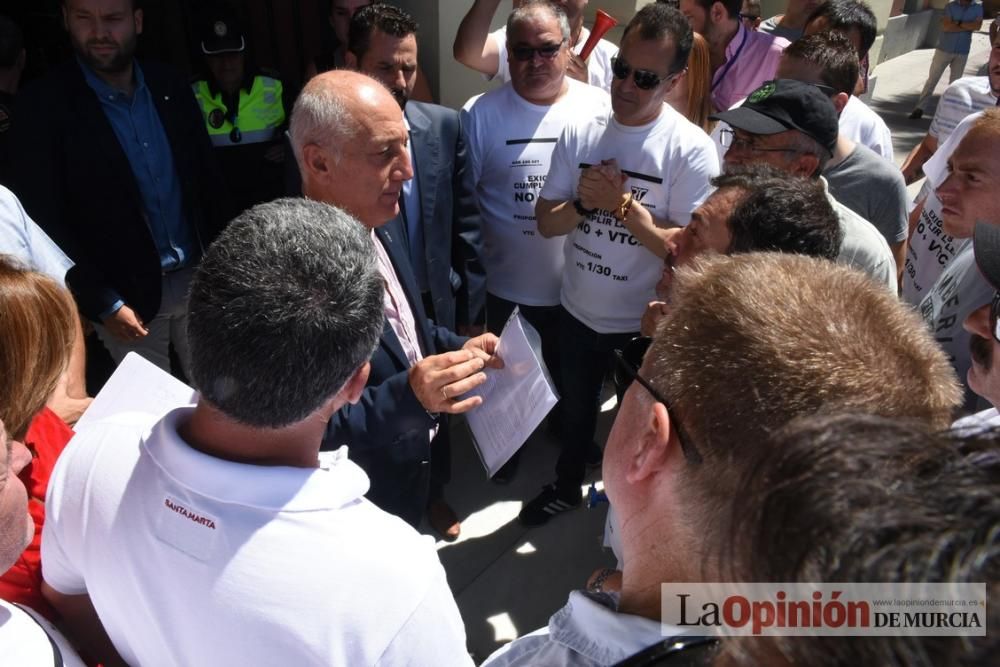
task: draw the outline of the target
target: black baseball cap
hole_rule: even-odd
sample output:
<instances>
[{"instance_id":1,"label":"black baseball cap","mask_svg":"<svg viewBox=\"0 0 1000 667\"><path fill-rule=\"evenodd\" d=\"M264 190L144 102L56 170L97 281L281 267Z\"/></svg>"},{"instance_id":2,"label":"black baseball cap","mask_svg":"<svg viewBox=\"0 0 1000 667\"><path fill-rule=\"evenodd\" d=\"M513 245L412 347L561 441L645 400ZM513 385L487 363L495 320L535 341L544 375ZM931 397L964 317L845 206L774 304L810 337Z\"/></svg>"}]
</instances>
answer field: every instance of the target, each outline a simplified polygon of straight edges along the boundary
<instances>
[{"instance_id":1,"label":"black baseball cap","mask_svg":"<svg viewBox=\"0 0 1000 667\"><path fill-rule=\"evenodd\" d=\"M975 261L981 273L995 290L1000 291L1000 226L983 222L976 222L973 240Z\"/></svg>"},{"instance_id":2,"label":"black baseball cap","mask_svg":"<svg viewBox=\"0 0 1000 667\"><path fill-rule=\"evenodd\" d=\"M228 15L217 15L209 18L205 24L200 45L203 53L207 55L215 55L224 53L241 52L245 50L245 41L242 27L235 17Z\"/></svg>"},{"instance_id":3,"label":"black baseball cap","mask_svg":"<svg viewBox=\"0 0 1000 667\"><path fill-rule=\"evenodd\" d=\"M775 79L764 83L750 94L740 107L710 115L711 119L725 122L734 128L758 135L770 135L791 130L799 131L815 140L832 154L836 144L839 128L838 116L835 108L828 96L815 85L790 79Z\"/></svg>"}]
</instances>

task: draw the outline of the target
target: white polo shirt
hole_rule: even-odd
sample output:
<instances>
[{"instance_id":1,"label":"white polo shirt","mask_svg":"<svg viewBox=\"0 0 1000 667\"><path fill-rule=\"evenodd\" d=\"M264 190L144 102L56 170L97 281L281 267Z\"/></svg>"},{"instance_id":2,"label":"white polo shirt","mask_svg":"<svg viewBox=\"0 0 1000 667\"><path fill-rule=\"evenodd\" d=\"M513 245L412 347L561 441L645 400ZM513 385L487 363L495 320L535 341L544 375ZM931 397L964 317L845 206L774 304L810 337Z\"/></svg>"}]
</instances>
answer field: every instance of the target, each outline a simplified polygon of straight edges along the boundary
<instances>
[{"instance_id":1,"label":"white polo shirt","mask_svg":"<svg viewBox=\"0 0 1000 667\"><path fill-rule=\"evenodd\" d=\"M45 581L64 595L88 594L118 652L129 664L176 665L470 665L463 625L431 540L364 499L369 480L342 447L322 469L238 464L205 455L180 440L178 428L194 409L185 406L158 418L133 412L85 426L73 439L56 465L49 485L42 551Z\"/></svg>"}]
</instances>

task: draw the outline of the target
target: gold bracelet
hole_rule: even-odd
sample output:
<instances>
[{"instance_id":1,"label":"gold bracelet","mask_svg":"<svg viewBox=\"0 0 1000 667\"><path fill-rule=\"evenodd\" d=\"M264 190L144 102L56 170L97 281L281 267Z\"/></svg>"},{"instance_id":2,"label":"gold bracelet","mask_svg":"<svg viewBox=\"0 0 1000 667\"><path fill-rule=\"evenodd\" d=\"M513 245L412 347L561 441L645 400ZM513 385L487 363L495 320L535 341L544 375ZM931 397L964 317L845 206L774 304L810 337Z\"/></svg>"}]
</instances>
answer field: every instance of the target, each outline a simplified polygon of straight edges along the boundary
<instances>
[{"instance_id":1,"label":"gold bracelet","mask_svg":"<svg viewBox=\"0 0 1000 667\"><path fill-rule=\"evenodd\" d=\"M634 202L634 195L630 191L625 197L625 198L616 210L615 209L614 215L618 220L624 222L630 211Z\"/></svg>"}]
</instances>

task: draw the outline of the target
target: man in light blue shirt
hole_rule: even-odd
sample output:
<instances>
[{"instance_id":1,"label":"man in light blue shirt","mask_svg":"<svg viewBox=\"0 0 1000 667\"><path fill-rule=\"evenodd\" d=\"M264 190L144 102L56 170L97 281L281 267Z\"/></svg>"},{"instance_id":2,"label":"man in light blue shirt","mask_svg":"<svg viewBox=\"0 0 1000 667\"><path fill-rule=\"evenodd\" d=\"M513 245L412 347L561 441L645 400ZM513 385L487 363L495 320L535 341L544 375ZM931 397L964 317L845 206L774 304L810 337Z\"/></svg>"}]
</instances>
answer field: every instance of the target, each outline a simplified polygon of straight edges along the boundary
<instances>
[{"instance_id":1,"label":"man in light blue shirt","mask_svg":"<svg viewBox=\"0 0 1000 667\"><path fill-rule=\"evenodd\" d=\"M950 84L961 77L964 71L971 45L971 35L981 28L983 20L983 8L981 3L975 0L952 0L945 8L940 20L941 25L939 41L931 63L928 76L916 105L908 118L917 119L922 117L925 107L945 69L950 68Z\"/></svg>"}]
</instances>

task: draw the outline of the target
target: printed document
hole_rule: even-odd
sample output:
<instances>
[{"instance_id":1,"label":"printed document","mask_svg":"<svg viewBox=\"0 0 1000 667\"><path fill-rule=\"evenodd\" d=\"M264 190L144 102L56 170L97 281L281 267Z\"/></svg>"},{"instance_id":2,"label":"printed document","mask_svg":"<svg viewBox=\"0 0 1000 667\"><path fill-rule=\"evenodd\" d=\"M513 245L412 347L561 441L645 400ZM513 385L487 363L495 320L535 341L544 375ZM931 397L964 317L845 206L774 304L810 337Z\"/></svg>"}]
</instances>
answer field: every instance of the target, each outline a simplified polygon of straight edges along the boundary
<instances>
[{"instance_id":1,"label":"printed document","mask_svg":"<svg viewBox=\"0 0 1000 667\"><path fill-rule=\"evenodd\" d=\"M540 335L515 309L502 331L497 353L504 363L503 369L486 369L487 381L468 395L482 395L483 403L466 415L480 457L491 478L525 442L558 400L550 377L542 359Z\"/></svg>"},{"instance_id":2,"label":"printed document","mask_svg":"<svg viewBox=\"0 0 1000 667\"><path fill-rule=\"evenodd\" d=\"M134 352L129 352L73 428L77 432L91 423L125 412L139 412L154 415L162 415L175 408L196 403L196 393L193 389Z\"/></svg>"}]
</instances>

